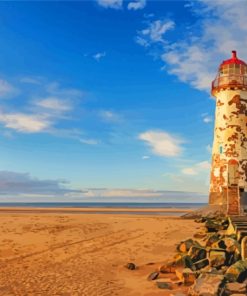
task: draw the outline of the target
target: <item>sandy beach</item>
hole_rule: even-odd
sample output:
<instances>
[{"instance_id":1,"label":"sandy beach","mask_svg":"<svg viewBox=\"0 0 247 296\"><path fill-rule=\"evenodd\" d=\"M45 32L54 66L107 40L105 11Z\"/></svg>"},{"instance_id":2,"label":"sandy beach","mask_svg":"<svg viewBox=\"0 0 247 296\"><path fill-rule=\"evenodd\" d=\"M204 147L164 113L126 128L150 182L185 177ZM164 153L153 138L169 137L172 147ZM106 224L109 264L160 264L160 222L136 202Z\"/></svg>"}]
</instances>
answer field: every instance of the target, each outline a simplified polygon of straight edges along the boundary
<instances>
[{"instance_id":1,"label":"sandy beach","mask_svg":"<svg viewBox=\"0 0 247 296\"><path fill-rule=\"evenodd\" d=\"M167 291L158 289L154 282L147 281L147 276L175 253L176 244L182 240L191 237L198 226L191 220L184 220L179 217L107 213L109 214L79 214L67 213L60 209L46 211L30 209L2 209L0 211L0 295L82 295L88 296L125 295L135 296L142 295L175 295L177 291L181 291L180 286L175 290ZM128 270L123 266L128 262L133 262L138 266L138 270ZM76 212L79 209L72 209Z\"/></svg>"}]
</instances>

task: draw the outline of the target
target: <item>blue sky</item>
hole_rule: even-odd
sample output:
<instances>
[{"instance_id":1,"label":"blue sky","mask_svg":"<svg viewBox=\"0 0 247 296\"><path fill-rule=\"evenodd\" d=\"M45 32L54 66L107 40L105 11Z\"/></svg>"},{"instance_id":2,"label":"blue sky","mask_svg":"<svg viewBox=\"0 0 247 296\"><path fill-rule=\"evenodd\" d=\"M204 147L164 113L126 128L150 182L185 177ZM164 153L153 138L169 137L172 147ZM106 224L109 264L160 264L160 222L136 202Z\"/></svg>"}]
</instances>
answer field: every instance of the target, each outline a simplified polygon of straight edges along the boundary
<instances>
[{"instance_id":1,"label":"blue sky","mask_svg":"<svg viewBox=\"0 0 247 296\"><path fill-rule=\"evenodd\" d=\"M215 101L210 97L210 85L222 60L230 56L233 49L237 50L240 58L247 60L246 20L247 10L246 0L229 1L215 0L182 1L108 0L75 2L0 2L0 29L0 151L1 155L0 184L0 201L165 201L198 202L207 200L211 151L213 135Z\"/></svg>"}]
</instances>

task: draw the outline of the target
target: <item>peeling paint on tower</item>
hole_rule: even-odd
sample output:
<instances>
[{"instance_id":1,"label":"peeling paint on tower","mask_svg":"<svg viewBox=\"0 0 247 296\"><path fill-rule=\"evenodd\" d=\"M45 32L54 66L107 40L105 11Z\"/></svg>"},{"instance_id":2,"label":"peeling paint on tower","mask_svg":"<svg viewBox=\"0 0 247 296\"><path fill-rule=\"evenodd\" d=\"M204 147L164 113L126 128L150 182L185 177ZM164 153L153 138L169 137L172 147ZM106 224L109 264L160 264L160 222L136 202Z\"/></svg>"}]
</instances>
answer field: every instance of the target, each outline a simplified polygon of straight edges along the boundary
<instances>
[{"instance_id":1,"label":"peeling paint on tower","mask_svg":"<svg viewBox=\"0 0 247 296\"><path fill-rule=\"evenodd\" d=\"M232 58L222 63L219 68L218 74L212 85L212 94L216 99L215 125L214 136L214 140L212 152L212 159L209 204L225 205L229 215L238 215L241 211L241 205L247 204L247 64L243 61L237 58L236 51L232 51Z\"/></svg>"}]
</instances>

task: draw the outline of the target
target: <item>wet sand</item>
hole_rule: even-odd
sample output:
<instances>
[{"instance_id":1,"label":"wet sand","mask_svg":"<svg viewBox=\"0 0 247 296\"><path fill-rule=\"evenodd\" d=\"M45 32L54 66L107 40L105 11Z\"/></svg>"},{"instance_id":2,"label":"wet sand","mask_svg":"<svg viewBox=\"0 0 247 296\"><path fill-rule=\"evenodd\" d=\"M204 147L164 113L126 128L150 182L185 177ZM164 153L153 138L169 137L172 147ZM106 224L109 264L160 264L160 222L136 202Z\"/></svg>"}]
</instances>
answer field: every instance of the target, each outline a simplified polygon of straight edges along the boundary
<instances>
[{"instance_id":1,"label":"wet sand","mask_svg":"<svg viewBox=\"0 0 247 296\"><path fill-rule=\"evenodd\" d=\"M177 290L167 291L158 289L154 282L147 281L147 276L175 253L176 244L181 240L191 237L198 226L192 220L184 220L178 217L152 216L153 215L115 214L111 213L107 214L73 214L64 212L63 209L35 209L0 209L0 295L65 295L101 296L110 295L128 295L133 296L144 295L148 296L155 295L174 295ZM130 271L123 266L128 262L133 262L138 265L138 270ZM82 209L73 209L75 212Z\"/></svg>"}]
</instances>

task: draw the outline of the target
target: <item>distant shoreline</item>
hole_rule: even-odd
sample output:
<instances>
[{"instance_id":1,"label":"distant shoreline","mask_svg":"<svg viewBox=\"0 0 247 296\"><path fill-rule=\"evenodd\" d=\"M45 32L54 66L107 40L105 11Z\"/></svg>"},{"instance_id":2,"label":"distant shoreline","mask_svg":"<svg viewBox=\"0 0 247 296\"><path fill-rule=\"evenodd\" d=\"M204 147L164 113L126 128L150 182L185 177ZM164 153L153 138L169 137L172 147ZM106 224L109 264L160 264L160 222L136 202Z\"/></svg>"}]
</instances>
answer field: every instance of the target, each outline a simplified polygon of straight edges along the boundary
<instances>
[{"instance_id":1,"label":"distant shoreline","mask_svg":"<svg viewBox=\"0 0 247 296\"><path fill-rule=\"evenodd\" d=\"M107 214L136 215L152 215L159 216L157 215L163 216L167 215L168 216L179 216L183 214L192 212L195 209L186 208L180 209L182 208L116 208L59 208L51 207L53 208L21 207L0 207L0 214L5 214L9 213L16 214L36 214L34 213L41 214Z\"/></svg>"}]
</instances>

